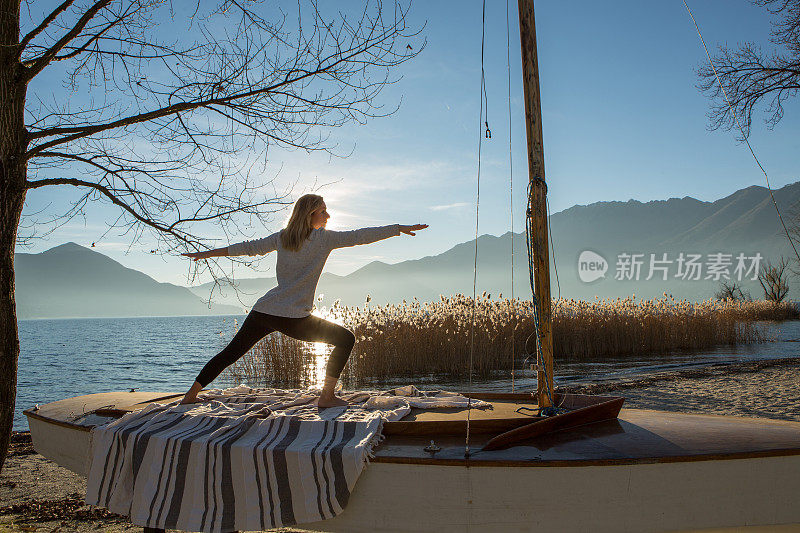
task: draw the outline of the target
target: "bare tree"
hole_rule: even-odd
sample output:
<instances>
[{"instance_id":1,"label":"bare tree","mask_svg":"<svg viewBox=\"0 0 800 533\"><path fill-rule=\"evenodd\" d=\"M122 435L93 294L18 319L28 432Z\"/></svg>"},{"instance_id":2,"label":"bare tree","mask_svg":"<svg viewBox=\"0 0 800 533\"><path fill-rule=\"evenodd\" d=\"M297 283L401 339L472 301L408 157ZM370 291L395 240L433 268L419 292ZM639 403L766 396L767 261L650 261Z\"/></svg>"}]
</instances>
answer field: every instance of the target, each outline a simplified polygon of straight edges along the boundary
<instances>
[{"instance_id":1,"label":"bare tree","mask_svg":"<svg viewBox=\"0 0 800 533\"><path fill-rule=\"evenodd\" d=\"M752 301L752 298L748 291L746 294L742 289L742 285L734 280L722 280L719 289L714 295L715 299L722 300L730 299L737 301Z\"/></svg>"},{"instance_id":2,"label":"bare tree","mask_svg":"<svg viewBox=\"0 0 800 533\"><path fill-rule=\"evenodd\" d=\"M772 265L770 260L763 264L759 272L758 280L764 291L766 300L776 303L783 302L789 291L787 266L789 265L789 261L786 257L782 256L777 265Z\"/></svg>"},{"instance_id":3,"label":"bare tree","mask_svg":"<svg viewBox=\"0 0 800 533\"><path fill-rule=\"evenodd\" d=\"M735 47L721 46L717 55L712 58L717 72L709 65L704 65L697 69L699 88L713 99L709 116L711 128L739 129L730 107L735 110L745 134L749 135L754 109L761 105L766 106L766 124L772 128L782 119L784 112L783 103L789 98L795 96L800 88L800 0L752 0L755 4L765 7L775 18L770 40L775 49L765 52L756 43L746 42ZM731 103L729 107L715 75L717 73Z\"/></svg>"},{"instance_id":4,"label":"bare tree","mask_svg":"<svg viewBox=\"0 0 800 533\"><path fill-rule=\"evenodd\" d=\"M199 235L214 231L223 236L262 220L289 202L287 193L257 179L256 161L265 159L270 147L335 151L328 128L393 113L376 100L396 67L419 53L425 42L410 44L420 33L408 28L408 6L368 0L353 18L333 7L330 14L313 0L291 6L291 15L261 0L220 0L216 4L143 0L65 0L56 2L0 0L0 307L0 469L5 460L12 426L19 350L14 293L14 250L17 243L26 244L66 218L83 213L91 200L114 204L120 211L115 225L134 242L144 234L155 235L161 252L174 253L207 248L211 243ZM27 192L60 185L82 192L53 219L32 213L21 220ZM220 265L208 262L203 267L220 274Z\"/></svg>"},{"instance_id":5,"label":"bare tree","mask_svg":"<svg viewBox=\"0 0 800 533\"><path fill-rule=\"evenodd\" d=\"M756 43L746 42L735 47L721 46L717 54L712 58L713 64L704 64L696 70L699 78L698 87L713 100L709 111L710 129L741 129L740 140L749 135L755 111L760 107L764 108L767 126L773 128L783 117L785 100L795 96L800 88L800 0L752 0L754 4L764 7L773 17L769 51L765 51ZM787 229L787 237L794 248L800 233L800 217L796 206ZM794 274L800 273L800 256L797 256L791 269Z\"/></svg>"}]
</instances>

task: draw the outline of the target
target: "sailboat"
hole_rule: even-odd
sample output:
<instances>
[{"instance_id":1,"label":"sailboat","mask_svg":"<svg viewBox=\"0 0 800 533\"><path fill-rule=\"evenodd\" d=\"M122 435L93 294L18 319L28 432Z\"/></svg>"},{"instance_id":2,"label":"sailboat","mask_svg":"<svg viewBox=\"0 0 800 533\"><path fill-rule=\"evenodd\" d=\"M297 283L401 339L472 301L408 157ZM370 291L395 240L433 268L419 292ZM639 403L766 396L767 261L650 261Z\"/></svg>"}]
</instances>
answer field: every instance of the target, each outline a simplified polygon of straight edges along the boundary
<instances>
[{"instance_id":1,"label":"sailboat","mask_svg":"<svg viewBox=\"0 0 800 533\"><path fill-rule=\"evenodd\" d=\"M800 524L800 423L622 408L624 398L559 393L553 387L553 370L546 195L533 0L519 0L530 189L528 226L537 317L538 383L536 392L468 395L492 403L493 410L413 411L402 420L384 423L384 440L359 479L344 511L330 520L300 526L305 529L354 532L365 531L667 531L760 526L758 532ZM94 394L61 400L26 410L36 452L79 474L87 475L90 428L157 402L178 399L183 393L129 391ZM465 433L472 448L465 451Z\"/></svg>"}]
</instances>

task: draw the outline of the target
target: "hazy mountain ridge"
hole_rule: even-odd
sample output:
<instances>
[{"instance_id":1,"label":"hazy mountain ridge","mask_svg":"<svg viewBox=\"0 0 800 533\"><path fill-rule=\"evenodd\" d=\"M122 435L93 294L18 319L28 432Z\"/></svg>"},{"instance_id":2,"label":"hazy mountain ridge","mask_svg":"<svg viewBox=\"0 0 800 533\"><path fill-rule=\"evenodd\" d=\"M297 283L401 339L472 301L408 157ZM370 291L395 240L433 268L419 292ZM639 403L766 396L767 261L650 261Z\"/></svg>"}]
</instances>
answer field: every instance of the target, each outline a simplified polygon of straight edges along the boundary
<instances>
[{"instance_id":1,"label":"hazy mountain ridge","mask_svg":"<svg viewBox=\"0 0 800 533\"><path fill-rule=\"evenodd\" d=\"M234 307L218 303L210 309L199 297L186 288L167 283L160 283L141 272L125 267L105 255L73 243L67 243L38 254L15 253L15 288L18 318L31 318L102 317L196 315L239 313L242 306Z\"/></svg>"},{"instance_id":2,"label":"hazy mountain ridge","mask_svg":"<svg viewBox=\"0 0 800 533\"><path fill-rule=\"evenodd\" d=\"M761 253L765 259L777 260L781 254L794 257L766 188L753 185L711 203L688 197L642 202L636 200L603 202L573 206L550 216L552 295L572 298L623 297L635 293L640 299L660 295L665 291L678 298L696 300L711 297L720 284L714 280L691 281L676 279L646 281L647 265L643 266L639 281L614 280L616 255L621 252L656 254L657 259L666 252L673 261L679 252L694 253ZM239 295L230 287L216 287L213 297L215 303L211 311L200 299L209 299L211 284L188 288L159 283L142 273L127 268L90 249L71 243L37 254L16 254L18 312L21 317L64 316L135 316L147 314L225 314L250 306L277 282L273 276L238 279ZM458 244L439 254L393 264L374 261L345 276L323 273L316 293L325 295L323 305L329 306L336 298L348 305L362 305L368 293L374 305L418 298L423 301L439 298L439 294L472 293L474 240ZM478 238L478 290L511 296L510 269L511 232L501 236L483 235ZM585 284L577 276L577 258L584 249L601 254L609 264L605 279ZM516 297L530 297L525 233L514 234L515 273L514 289ZM787 225L800 204L800 181L773 191ZM747 280L744 285L757 298L763 296L758 282ZM790 279L790 298L799 295Z\"/></svg>"},{"instance_id":3,"label":"hazy mountain ridge","mask_svg":"<svg viewBox=\"0 0 800 533\"><path fill-rule=\"evenodd\" d=\"M614 280L616 255L621 252L644 253L647 260L652 252L659 259L664 252L673 262L679 253L730 253L733 259L740 252L750 255L760 252L765 259L776 260L781 254L794 256L778 220L767 188L753 185L712 202L698 200L689 196L644 202L635 200L603 202L573 206L549 217L555 255L551 249L551 269L552 295L557 296L560 288L562 297L585 298L626 296L634 293L639 297L659 296L665 291L677 298L704 299L713 296L720 282L712 280L653 279L646 282L647 264L643 267L639 281ZM472 293L474 241L461 243L438 255L391 264L375 261L346 276L322 275L317 292L325 295L323 305L330 305L336 298L349 305L362 305L367 294L378 304L411 299L415 296L424 301L438 298L439 294ZM496 295L500 292L511 295L510 258L511 236L510 231L502 236L482 235L478 242L478 293L486 290ZM582 250L592 250L604 256L610 265L605 279L590 283L581 282L577 274L577 258ZM514 296L530 296L524 233L514 234L515 271ZM800 181L774 191L777 202L788 223L790 213L800 205ZM274 277L241 281L251 291L261 288L261 294L276 284ZM762 296L757 281L745 280L744 285L757 298ZM196 294L208 296L208 286L193 288ZM678 272L676 267L669 271L671 278ZM790 296L799 293L793 287Z\"/></svg>"}]
</instances>

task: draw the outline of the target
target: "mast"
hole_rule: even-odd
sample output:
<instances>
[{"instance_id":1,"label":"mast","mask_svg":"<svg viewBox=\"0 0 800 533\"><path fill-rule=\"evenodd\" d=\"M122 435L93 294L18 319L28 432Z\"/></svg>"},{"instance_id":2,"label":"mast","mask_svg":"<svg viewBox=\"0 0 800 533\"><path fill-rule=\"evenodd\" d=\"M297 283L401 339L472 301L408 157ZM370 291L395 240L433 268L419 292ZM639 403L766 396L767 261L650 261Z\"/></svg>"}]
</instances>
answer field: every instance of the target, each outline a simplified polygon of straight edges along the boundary
<instances>
[{"instance_id":1,"label":"mast","mask_svg":"<svg viewBox=\"0 0 800 533\"><path fill-rule=\"evenodd\" d=\"M539 367L537 373L538 382L537 389L540 407L549 407L550 403L545 387L553 391L553 367L551 303L549 265L548 230L546 203L547 187L545 181L545 176L538 65L533 0L518 0L525 109L529 175L531 194L528 203L528 214L526 222L529 226L534 269L534 282L541 338L542 364L544 368Z\"/></svg>"}]
</instances>

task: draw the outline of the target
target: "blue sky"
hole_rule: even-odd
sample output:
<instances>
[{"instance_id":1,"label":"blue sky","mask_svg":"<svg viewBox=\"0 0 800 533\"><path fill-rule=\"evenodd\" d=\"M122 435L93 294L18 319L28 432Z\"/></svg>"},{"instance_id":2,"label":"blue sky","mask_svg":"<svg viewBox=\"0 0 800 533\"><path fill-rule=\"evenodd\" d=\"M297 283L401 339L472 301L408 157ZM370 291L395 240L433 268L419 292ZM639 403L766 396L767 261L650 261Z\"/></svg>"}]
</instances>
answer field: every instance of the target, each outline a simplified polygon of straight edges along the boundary
<instances>
[{"instance_id":1,"label":"blue sky","mask_svg":"<svg viewBox=\"0 0 800 533\"><path fill-rule=\"evenodd\" d=\"M576 204L633 199L644 201L689 196L710 202L748 185L764 185L764 179L745 146L737 143L732 132L707 130L708 99L697 90L694 70L706 57L682 1L617 1L536 2L536 15L546 168L551 214ZM411 8L411 21L425 26L426 50L398 70L403 79L383 92L382 100L389 108L400 103L400 110L392 116L336 129L330 133L348 158L331 158L325 154L272 150L264 177L276 175L279 187L294 183L293 197L315 190L325 197L332 217L328 227L338 229L397 223L428 223L432 227L415 237L401 236L377 244L335 251L325 270L344 275L373 260L395 262L436 254L474 237L479 117L481 2L417 1ZM491 140L483 142L479 233L500 235L510 230L509 161L505 1L487 2L485 65ZM85 218L75 219L23 252L38 252L69 241L85 245L98 241L97 250L160 281L187 285L188 262L175 257L150 255L147 241L129 248L129 238L111 232L99 239L117 213L113 208L97 206ZM689 1L709 47L751 40L768 47L770 18L765 10L743 0ZM784 119L773 131L765 128L759 114L750 139L775 188L797 181L800 146L800 100L789 101ZM516 2L511 2L511 93L515 231L522 230L527 172ZM58 208L72 190L31 190L24 212ZM289 211L266 226L250 228L250 235L265 235L281 228ZM239 271L238 276L274 275L274 257L260 263L262 273ZM44 95L61 91L59 81L49 79L35 89Z\"/></svg>"}]
</instances>

